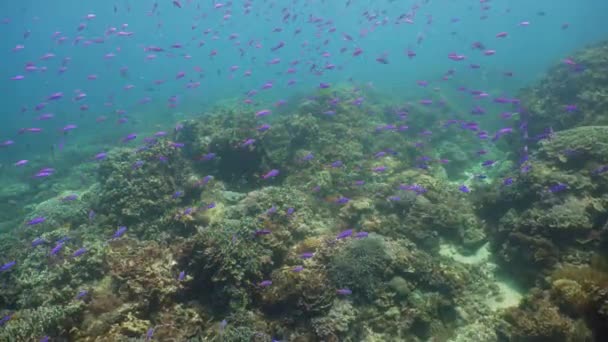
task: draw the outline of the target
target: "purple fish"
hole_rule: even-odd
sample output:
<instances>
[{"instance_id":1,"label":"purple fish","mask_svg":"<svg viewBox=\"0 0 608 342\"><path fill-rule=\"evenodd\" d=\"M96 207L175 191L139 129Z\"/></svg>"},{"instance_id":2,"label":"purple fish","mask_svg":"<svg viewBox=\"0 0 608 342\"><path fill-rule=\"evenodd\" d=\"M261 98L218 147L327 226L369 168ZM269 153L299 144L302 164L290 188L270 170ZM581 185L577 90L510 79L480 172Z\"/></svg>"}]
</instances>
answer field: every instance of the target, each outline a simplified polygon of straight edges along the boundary
<instances>
[{"instance_id":1,"label":"purple fish","mask_svg":"<svg viewBox=\"0 0 608 342\"><path fill-rule=\"evenodd\" d=\"M271 114L271 111L267 109L262 109L264 110L261 110L255 113L256 118L257 117L260 117L267 116Z\"/></svg>"},{"instance_id":2,"label":"purple fish","mask_svg":"<svg viewBox=\"0 0 608 342\"><path fill-rule=\"evenodd\" d=\"M387 167L385 166L376 166L378 167L373 167L372 170L373 172L382 173L380 172L385 172L387 169Z\"/></svg>"},{"instance_id":3,"label":"purple fish","mask_svg":"<svg viewBox=\"0 0 608 342\"><path fill-rule=\"evenodd\" d=\"M350 289L346 288L342 288L337 290L336 289L336 293L339 295L351 295L352 293L352 291Z\"/></svg>"},{"instance_id":4,"label":"purple fish","mask_svg":"<svg viewBox=\"0 0 608 342\"><path fill-rule=\"evenodd\" d=\"M298 265L300 266L296 266L292 268L292 271L296 273L297 273L301 272L304 268L304 266Z\"/></svg>"},{"instance_id":5,"label":"purple fish","mask_svg":"<svg viewBox=\"0 0 608 342\"><path fill-rule=\"evenodd\" d=\"M107 157L107 153L105 152L101 152L97 154L93 157L93 159L98 161L103 160Z\"/></svg>"},{"instance_id":6,"label":"purple fish","mask_svg":"<svg viewBox=\"0 0 608 342\"><path fill-rule=\"evenodd\" d=\"M337 235L336 240L344 239L348 237L352 236L353 232L353 229L348 229L341 232Z\"/></svg>"},{"instance_id":7,"label":"purple fish","mask_svg":"<svg viewBox=\"0 0 608 342\"><path fill-rule=\"evenodd\" d=\"M62 242L58 243L51 249L50 254L51 255L56 255L63 247L64 246Z\"/></svg>"},{"instance_id":8,"label":"purple fish","mask_svg":"<svg viewBox=\"0 0 608 342\"><path fill-rule=\"evenodd\" d=\"M313 257L314 255L314 253L312 252L303 252L305 253L301 253L300 256L301 259L309 259Z\"/></svg>"},{"instance_id":9,"label":"purple fish","mask_svg":"<svg viewBox=\"0 0 608 342\"><path fill-rule=\"evenodd\" d=\"M568 185L563 183L556 183L558 184L549 187L549 191L553 193L556 193L561 192L567 189L568 189Z\"/></svg>"},{"instance_id":10,"label":"purple fish","mask_svg":"<svg viewBox=\"0 0 608 342\"><path fill-rule=\"evenodd\" d=\"M75 194L72 194L65 196L61 198L61 201L66 202L68 202L76 200L78 197L79 196Z\"/></svg>"},{"instance_id":11,"label":"purple fish","mask_svg":"<svg viewBox=\"0 0 608 342\"><path fill-rule=\"evenodd\" d=\"M266 173L267 174L262 175L262 179L266 179L265 180L276 177L279 175L279 170L275 169L273 169Z\"/></svg>"},{"instance_id":12,"label":"purple fish","mask_svg":"<svg viewBox=\"0 0 608 342\"><path fill-rule=\"evenodd\" d=\"M363 232L357 232L354 237L357 239L366 238L370 235L369 234L368 232L361 231Z\"/></svg>"},{"instance_id":13,"label":"purple fish","mask_svg":"<svg viewBox=\"0 0 608 342\"><path fill-rule=\"evenodd\" d=\"M599 167L598 167L592 171L592 175L600 175L608 171L608 165L604 165Z\"/></svg>"},{"instance_id":14,"label":"purple fish","mask_svg":"<svg viewBox=\"0 0 608 342\"><path fill-rule=\"evenodd\" d=\"M16 265L16 261L11 261L6 263L0 267L0 272L5 272L9 270Z\"/></svg>"},{"instance_id":15,"label":"purple fish","mask_svg":"<svg viewBox=\"0 0 608 342\"><path fill-rule=\"evenodd\" d=\"M35 239L31 242L31 246L34 247L36 247L45 243L47 242L41 238L37 238Z\"/></svg>"},{"instance_id":16,"label":"purple fish","mask_svg":"<svg viewBox=\"0 0 608 342\"><path fill-rule=\"evenodd\" d=\"M211 152L200 157L199 160L204 161L208 161L213 160L216 156L216 154Z\"/></svg>"},{"instance_id":17,"label":"purple fish","mask_svg":"<svg viewBox=\"0 0 608 342\"><path fill-rule=\"evenodd\" d=\"M71 124L69 124L62 128L63 132L67 132L73 130L77 128L77 125Z\"/></svg>"},{"instance_id":18,"label":"purple fish","mask_svg":"<svg viewBox=\"0 0 608 342\"><path fill-rule=\"evenodd\" d=\"M245 147L250 146L254 144L256 140L251 138L249 138L245 140L241 145L241 147Z\"/></svg>"},{"instance_id":19,"label":"purple fish","mask_svg":"<svg viewBox=\"0 0 608 342\"><path fill-rule=\"evenodd\" d=\"M5 141L1 143L0 142L0 147L6 147L10 146L14 144L14 141L12 140L7 140Z\"/></svg>"},{"instance_id":20,"label":"purple fish","mask_svg":"<svg viewBox=\"0 0 608 342\"><path fill-rule=\"evenodd\" d=\"M269 230L267 229L263 229L261 230L256 230L254 234L255 236L259 236L266 235L273 233Z\"/></svg>"},{"instance_id":21,"label":"purple fish","mask_svg":"<svg viewBox=\"0 0 608 342\"><path fill-rule=\"evenodd\" d=\"M259 281L258 286L263 288L272 285L272 281L270 280L264 280L260 282Z\"/></svg>"},{"instance_id":22,"label":"purple fish","mask_svg":"<svg viewBox=\"0 0 608 342\"><path fill-rule=\"evenodd\" d=\"M134 133L132 133L128 135L122 139L122 142L125 143L133 140L137 138L137 135Z\"/></svg>"},{"instance_id":23,"label":"purple fish","mask_svg":"<svg viewBox=\"0 0 608 342\"><path fill-rule=\"evenodd\" d=\"M138 160L134 162L131 167L132 167L133 171L134 170L141 168L144 164L144 161L140 160Z\"/></svg>"},{"instance_id":24,"label":"purple fish","mask_svg":"<svg viewBox=\"0 0 608 342\"><path fill-rule=\"evenodd\" d=\"M78 299L82 299L88 295L88 291L86 290L83 290L79 291L75 298Z\"/></svg>"},{"instance_id":25,"label":"purple fish","mask_svg":"<svg viewBox=\"0 0 608 342\"><path fill-rule=\"evenodd\" d=\"M184 280L186 276L186 275L185 271L181 271L178 276L177 280L180 282Z\"/></svg>"},{"instance_id":26,"label":"purple fish","mask_svg":"<svg viewBox=\"0 0 608 342\"><path fill-rule=\"evenodd\" d=\"M464 193L469 193L472 191L465 185L461 185L459 188L460 191Z\"/></svg>"},{"instance_id":27,"label":"purple fish","mask_svg":"<svg viewBox=\"0 0 608 342\"><path fill-rule=\"evenodd\" d=\"M62 92L58 92L50 95L50 96L46 99L50 101L53 100L58 100L62 98L63 97L63 93Z\"/></svg>"},{"instance_id":28,"label":"purple fish","mask_svg":"<svg viewBox=\"0 0 608 342\"><path fill-rule=\"evenodd\" d=\"M82 247L75 251L72 255L74 258L78 257L84 254L88 251L85 247Z\"/></svg>"},{"instance_id":29,"label":"purple fish","mask_svg":"<svg viewBox=\"0 0 608 342\"><path fill-rule=\"evenodd\" d=\"M126 232L127 228L126 226L119 226L115 233L112 235L111 239L117 239L121 237Z\"/></svg>"},{"instance_id":30,"label":"purple fish","mask_svg":"<svg viewBox=\"0 0 608 342\"><path fill-rule=\"evenodd\" d=\"M339 160L333 162L329 165L333 168L339 168L343 166L343 162Z\"/></svg>"},{"instance_id":31,"label":"purple fish","mask_svg":"<svg viewBox=\"0 0 608 342\"><path fill-rule=\"evenodd\" d=\"M264 132L270 129L271 127L271 126L267 124L263 124L259 126L255 129L259 132Z\"/></svg>"},{"instance_id":32,"label":"purple fish","mask_svg":"<svg viewBox=\"0 0 608 342\"><path fill-rule=\"evenodd\" d=\"M35 225L40 224L46 221L46 218L44 217L37 217L30 220L26 223L28 226L32 226Z\"/></svg>"},{"instance_id":33,"label":"purple fish","mask_svg":"<svg viewBox=\"0 0 608 342\"><path fill-rule=\"evenodd\" d=\"M349 198L342 196L341 196L336 199L335 198L335 203L340 204L345 204L349 202L350 200Z\"/></svg>"}]
</instances>

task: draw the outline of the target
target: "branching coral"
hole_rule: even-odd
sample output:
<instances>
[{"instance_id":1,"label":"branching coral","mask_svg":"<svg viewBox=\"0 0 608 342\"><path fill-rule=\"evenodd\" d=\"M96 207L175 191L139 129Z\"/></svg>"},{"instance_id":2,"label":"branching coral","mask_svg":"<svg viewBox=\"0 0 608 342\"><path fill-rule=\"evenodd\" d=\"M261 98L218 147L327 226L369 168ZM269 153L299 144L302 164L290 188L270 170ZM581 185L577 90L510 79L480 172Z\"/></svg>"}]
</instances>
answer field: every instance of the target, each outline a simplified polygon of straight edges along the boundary
<instances>
[{"instance_id":1,"label":"branching coral","mask_svg":"<svg viewBox=\"0 0 608 342\"><path fill-rule=\"evenodd\" d=\"M43 336L48 335L69 337L69 329L77 323L84 307L83 303L77 302L72 302L66 305L42 306L35 309L27 309L21 310L14 314L10 321L0 330L0 340L5 341L28 341L37 340Z\"/></svg>"}]
</instances>

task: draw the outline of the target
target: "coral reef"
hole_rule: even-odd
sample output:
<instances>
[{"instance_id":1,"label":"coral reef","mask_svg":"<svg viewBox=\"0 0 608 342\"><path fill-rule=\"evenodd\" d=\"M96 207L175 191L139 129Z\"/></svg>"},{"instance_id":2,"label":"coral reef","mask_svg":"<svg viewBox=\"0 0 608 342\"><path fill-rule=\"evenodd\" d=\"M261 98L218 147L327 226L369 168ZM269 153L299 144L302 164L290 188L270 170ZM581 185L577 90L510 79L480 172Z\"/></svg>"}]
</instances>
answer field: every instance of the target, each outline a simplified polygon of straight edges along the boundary
<instances>
[{"instance_id":1,"label":"coral reef","mask_svg":"<svg viewBox=\"0 0 608 342\"><path fill-rule=\"evenodd\" d=\"M605 72L608 67L608 58L606 57L608 49L608 42L603 42L582 50L570 56L571 64L563 62L550 69L545 77L536 85L521 91L521 102L530 113L528 121L528 126L532 137L543 133L548 126L557 131L578 126L607 125L608 121L605 114L608 107L607 94L608 77Z\"/></svg>"},{"instance_id":2,"label":"coral reef","mask_svg":"<svg viewBox=\"0 0 608 342\"><path fill-rule=\"evenodd\" d=\"M284 113L267 118L256 117L240 105L220 107L193 120L182 122L171 137L151 137L138 149L114 148L95 164L98 183L83 190L74 188L77 201L61 200L72 192L55 192L53 199L28 207L27 222L40 216L47 219L1 242L11 260L18 260L19 267L0 273L9 290L0 293L2 304L16 313L3 330L29 338L45 334L80 341L167 340L238 341L346 341L495 340L501 337L513 340L568 340L589 334L588 326L600 337L607 313L604 271L564 268L553 273L554 268L568 262L579 265L591 259L591 251L576 249L600 246L608 217L605 174L592 172L604 162L604 127L583 127L555 133L553 139L544 141L530 158L533 167L508 186L495 181L514 166L508 161L488 171L489 179L482 182L466 178L483 171L478 159L464 151L478 147L472 137L444 125L432 133L426 128L449 110L448 105L438 110L373 102L373 92L362 102L364 90L337 87L334 92L321 91L284 109ZM489 302L504 299L493 275L498 269L488 258L465 264L488 240L499 264L517 277L545 287L544 292L503 314ZM463 256L459 260L439 253L446 244ZM404 113L411 108L428 115L410 121ZM12 245L37 238L44 242L24 249ZM34 324L25 322L44 314L49 320ZM553 186L564 183L568 187L552 192ZM474 192L458 189L465 182ZM578 154L562 153L571 146Z\"/></svg>"}]
</instances>

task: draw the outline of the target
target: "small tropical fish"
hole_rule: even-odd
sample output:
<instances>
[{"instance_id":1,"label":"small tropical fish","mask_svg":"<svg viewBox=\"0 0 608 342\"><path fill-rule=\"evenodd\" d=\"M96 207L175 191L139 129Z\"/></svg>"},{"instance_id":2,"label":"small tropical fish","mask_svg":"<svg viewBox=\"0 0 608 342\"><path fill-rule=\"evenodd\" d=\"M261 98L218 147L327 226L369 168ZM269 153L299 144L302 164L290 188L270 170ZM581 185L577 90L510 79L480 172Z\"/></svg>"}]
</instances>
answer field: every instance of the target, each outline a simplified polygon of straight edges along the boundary
<instances>
[{"instance_id":1,"label":"small tropical fish","mask_svg":"<svg viewBox=\"0 0 608 342\"><path fill-rule=\"evenodd\" d=\"M343 166L344 165L342 161L338 160L333 162L329 165L333 168L339 168Z\"/></svg>"},{"instance_id":2,"label":"small tropical fish","mask_svg":"<svg viewBox=\"0 0 608 342\"><path fill-rule=\"evenodd\" d=\"M125 143L133 140L137 138L137 134L133 133L132 133L128 135L122 139L122 142Z\"/></svg>"},{"instance_id":3,"label":"small tropical fish","mask_svg":"<svg viewBox=\"0 0 608 342\"><path fill-rule=\"evenodd\" d=\"M300 256L301 259L309 259L313 257L314 255L314 253L312 252L303 252L305 253L301 253Z\"/></svg>"},{"instance_id":4,"label":"small tropical fish","mask_svg":"<svg viewBox=\"0 0 608 342\"><path fill-rule=\"evenodd\" d=\"M352 291L350 289L346 288L342 288L337 290L336 289L336 293L339 295L351 295L352 293Z\"/></svg>"},{"instance_id":5,"label":"small tropical fish","mask_svg":"<svg viewBox=\"0 0 608 342\"><path fill-rule=\"evenodd\" d=\"M469 193L472 191L465 185L461 185L459 188L460 191L464 193Z\"/></svg>"},{"instance_id":6,"label":"small tropical fish","mask_svg":"<svg viewBox=\"0 0 608 342\"><path fill-rule=\"evenodd\" d=\"M262 179L268 179L277 177L279 174L279 170L275 169L273 169L266 173L267 174L262 175Z\"/></svg>"},{"instance_id":7,"label":"small tropical fish","mask_svg":"<svg viewBox=\"0 0 608 342\"><path fill-rule=\"evenodd\" d=\"M55 255L63 248L64 244L61 242L60 242L56 244L55 247L52 248L50 252L50 255Z\"/></svg>"},{"instance_id":8,"label":"small tropical fish","mask_svg":"<svg viewBox=\"0 0 608 342\"><path fill-rule=\"evenodd\" d=\"M608 171L608 165L603 165L593 170L592 173L594 175L599 175L604 173Z\"/></svg>"},{"instance_id":9,"label":"small tropical fish","mask_svg":"<svg viewBox=\"0 0 608 342\"><path fill-rule=\"evenodd\" d=\"M213 160L216 156L216 154L211 152L200 157L199 160L204 161L208 161Z\"/></svg>"},{"instance_id":10,"label":"small tropical fish","mask_svg":"<svg viewBox=\"0 0 608 342\"><path fill-rule=\"evenodd\" d=\"M70 194L70 195L65 196L61 198L61 201L65 202L69 202L74 201L78 199L78 195L74 194Z\"/></svg>"},{"instance_id":11,"label":"small tropical fish","mask_svg":"<svg viewBox=\"0 0 608 342\"><path fill-rule=\"evenodd\" d=\"M16 265L16 261L11 261L6 263L0 267L0 272L5 272L9 270L15 266Z\"/></svg>"},{"instance_id":12,"label":"small tropical fish","mask_svg":"<svg viewBox=\"0 0 608 342\"><path fill-rule=\"evenodd\" d=\"M41 238L37 238L35 239L31 242L31 246L34 247L36 247L45 243L47 242L43 239Z\"/></svg>"},{"instance_id":13,"label":"small tropical fish","mask_svg":"<svg viewBox=\"0 0 608 342\"><path fill-rule=\"evenodd\" d=\"M75 258L80 256L84 254L88 251L85 247L82 247L78 249L71 255Z\"/></svg>"},{"instance_id":14,"label":"small tropical fish","mask_svg":"<svg viewBox=\"0 0 608 342\"><path fill-rule=\"evenodd\" d=\"M352 236L353 232L353 229L348 229L341 232L337 235L336 240L344 239L348 237Z\"/></svg>"},{"instance_id":15,"label":"small tropical fish","mask_svg":"<svg viewBox=\"0 0 608 342\"><path fill-rule=\"evenodd\" d=\"M561 192L568 189L568 185L563 183L558 183L554 185L549 187L549 191L552 193L556 193Z\"/></svg>"},{"instance_id":16,"label":"small tropical fish","mask_svg":"<svg viewBox=\"0 0 608 342\"><path fill-rule=\"evenodd\" d=\"M127 228L126 226L120 226L112 236L111 239L117 239L119 238L126 232Z\"/></svg>"},{"instance_id":17,"label":"small tropical fish","mask_svg":"<svg viewBox=\"0 0 608 342\"><path fill-rule=\"evenodd\" d=\"M88 291L86 290L80 290L77 294L75 298L78 299L82 299L88 295Z\"/></svg>"},{"instance_id":18,"label":"small tropical fish","mask_svg":"<svg viewBox=\"0 0 608 342\"><path fill-rule=\"evenodd\" d=\"M271 111L267 109L262 109L264 110L261 110L255 113L256 118L257 117L260 117L267 116L271 114Z\"/></svg>"},{"instance_id":19,"label":"small tropical fish","mask_svg":"<svg viewBox=\"0 0 608 342\"><path fill-rule=\"evenodd\" d=\"M339 197L334 200L335 203L340 204L345 204L349 202L350 200L349 198L342 196Z\"/></svg>"},{"instance_id":20,"label":"small tropical fish","mask_svg":"<svg viewBox=\"0 0 608 342\"><path fill-rule=\"evenodd\" d=\"M365 238L369 236L369 233L368 232L360 231L362 232L357 232L354 237L357 239Z\"/></svg>"},{"instance_id":21,"label":"small tropical fish","mask_svg":"<svg viewBox=\"0 0 608 342\"><path fill-rule=\"evenodd\" d=\"M272 281L270 280L264 280L260 282L259 281L258 286L262 288L266 287L270 287L268 286L272 285Z\"/></svg>"},{"instance_id":22,"label":"small tropical fish","mask_svg":"<svg viewBox=\"0 0 608 342\"><path fill-rule=\"evenodd\" d=\"M40 224L46 221L46 218L44 217L37 217L30 220L26 223L28 226L32 226L35 225Z\"/></svg>"},{"instance_id":23,"label":"small tropical fish","mask_svg":"<svg viewBox=\"0 0 608 342\"><path fill-rule=\"evenodd\" d=\"M388 169L387 168L386 166L376 166L378 167L374 167L373 166L372 171L378 173L384 172Z\"/></svg>"},{"instance_id":24,"label":"small tropical fish","mask_svg":"<svg viewBox=\"0 0 608 342\"><path fill-rule=\"evenodd\" d=\"M88 218L91 223L94 219L96 215L95 211L91 209L92 210L89 210L88 214Z\"/></svg>"}]
</instances>

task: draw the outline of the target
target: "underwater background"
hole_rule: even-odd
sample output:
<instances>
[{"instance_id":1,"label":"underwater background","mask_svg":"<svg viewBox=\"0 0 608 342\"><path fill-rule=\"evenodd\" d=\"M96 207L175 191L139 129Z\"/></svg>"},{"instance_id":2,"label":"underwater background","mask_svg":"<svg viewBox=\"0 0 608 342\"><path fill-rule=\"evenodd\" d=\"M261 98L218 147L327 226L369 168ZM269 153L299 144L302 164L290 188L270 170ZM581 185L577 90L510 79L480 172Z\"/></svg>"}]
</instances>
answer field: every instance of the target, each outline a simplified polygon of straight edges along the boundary
<instances>
[{"instance_id":1,"label":"underwater background","mask_svg":"<svg viewBox=\"0 0 608 342\"><path fill-rule=\"evenodd\" d=\"M236 1L186 0L47 1L25 0L0 2L0 341L570 341L608 341L608 2L600 0L565 1L481 0L240 0Z\"/></svg>"}]
</instances>

